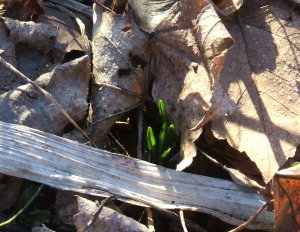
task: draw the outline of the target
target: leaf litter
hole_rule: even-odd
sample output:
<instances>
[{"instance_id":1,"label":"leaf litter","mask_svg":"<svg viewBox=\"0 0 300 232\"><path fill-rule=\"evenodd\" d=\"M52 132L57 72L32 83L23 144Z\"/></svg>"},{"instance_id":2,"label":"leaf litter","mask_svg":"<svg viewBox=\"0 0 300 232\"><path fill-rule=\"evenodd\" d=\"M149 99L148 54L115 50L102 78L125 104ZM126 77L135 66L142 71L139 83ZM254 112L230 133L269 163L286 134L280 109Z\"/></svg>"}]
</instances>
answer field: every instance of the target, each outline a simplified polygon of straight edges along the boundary
<instances>
[{"instance_id":1,"label":"leaf litter","mask_svg":"<svg viewBox=\"0 0 300 232\"><path fill-rule=\"evenodd\" d=\"M277 3L273 2L264 7L246 6L239 14L239 20L228 25L230 31L236 41L234 48L229 53L221 77L221 82L231 97L237 104L238 109L236 113L213 122L213 132L219 139L227 139L229 144L240 151L245 151L252 161L256 163L266 183L270 181L277 170L291 157L295 155L296 148L300 142L300 136L297 126L300 122L299 111L299 96L298 83L300 75L299 70L299 29L300 16L284 3Z\"/></svg>"}]
</instances>

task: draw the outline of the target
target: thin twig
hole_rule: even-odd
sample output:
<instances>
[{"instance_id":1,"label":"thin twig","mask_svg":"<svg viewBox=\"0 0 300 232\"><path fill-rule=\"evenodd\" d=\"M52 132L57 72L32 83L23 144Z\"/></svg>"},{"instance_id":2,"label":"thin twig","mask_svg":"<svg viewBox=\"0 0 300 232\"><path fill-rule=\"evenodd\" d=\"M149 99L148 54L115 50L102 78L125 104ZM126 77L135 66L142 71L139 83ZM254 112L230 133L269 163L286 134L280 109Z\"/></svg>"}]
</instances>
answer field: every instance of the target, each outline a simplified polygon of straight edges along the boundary
<instances>
[{"instance_id":1,"label":"thin twig","mask_svg":"<svg viewBox=\"0 0 300 232\"><path fill-rule=\"evenodd\" d=\"M141 214L138 220L136 221L141 222L142 219L146 212L146 210L144 209ZM122 212L124 211L122 210L121 210Z\"/></svg>"},{"instance_id":2,"label":"thin twig","mask_svg":"<svg viewBox=\"0 0 300 232\"><path fill-rule=\"evenodd\" d=\"M147 216L147 222L149 231L155 232L154 222L153 217L153 213L151 208L146 208Z\"/></svg>"},{"instance_id":3,"label":"thin twig","mask_svg":"<svg viewBox=\"0 0 300 232\"><path fill-rule=\"evenodd\" d=\"M51 94L42 88L36 83L34 82L21 72L12 65L5 60L5 59L0 56L0 64L1 62L4 66L12 71L34 86L51 101L71 123L87 140L91 142L91 143L94 147L98 147L96 145L90 138L83 129L80 128L80 127L72 118L57 101ZM0 53L1 55L1 50Z\"/></svg>"},{"instance_id":4,"label":"thin twig","mask_svg":"<svg viewBox=\"0 0 300 232\"><path fill-rule=\"evenodd\" d=\"M170 210L158 207L158 206L149 202L146 202L140 199L138 202L145 205L145 206L143 207L148 206L160 212L171 219L176 220L176 221L180 220L180 216L174 212ZM194 222L190 220L186 219L185 222L187 226L188 227L194 231L202 232L206 232L208 231L201 226ZM123 196L115 195L118 198L116 199L122 200L122 199L126 201L127 200L132 200L131 198L127 198ZM136 201L135 199L134 201Z\"/></svg>"},{"instance_id":5,"label":"thin twig","mask_svg":"<svg viewBox=\"0 0 300 232\"><path fill-rule=\"evenodd\" d=\"M118 125L124 125L128 126L130 123L130 121L128 117L126 121L116 121L115 124Z\"/></svg>"},{"instance_id":6,"label":"thin twig","mask_svg":"<svg viewBox=\"0 0 300 232\"><path fill-rule=\"evenodd\" d=\"M147 206L160 212L171 219L176 220L176 221L180 220L180 216L176 213L168 209L162 208L161 208L158 206L149 202L145 202L145 201L141 199L137 200L133 200L129 197L126 197L106 191L108 194L112 194L115 198L121 201L127 201L129 204L131 200L132 201L137 203L138 202L140 206L144 207L148 207ZM202 232L207 232L207 230L203 228L203 227L194 222L190 220L186 219L185 222L187 226L188 227L195 231ZM102 201L101 204L102 206Z\"/></svg>"},{"instance_id":7,"label":"thin twig","mask_svg":"<svg viewBox=\"0 0 300 232\"><path fill-rule=\"evenodd\" d=\"M268 206L269 202L266 202L263 206L258 209L257 212L246 221L237 227L229 231L230 232L236 232L240 231L244 229L248 226L253 222L255 221L255 220L264 209Z\"/></svg>"},{"instance_id":8,"label":"thin twig","mask_svg":"<svg viewBox=\"0 0 300 232\"><path fill-rule=\"evenodd\" d=\"M143 104L141 104L138 108L138 136L137 153L137 158L142 160L143 159L142 154L142 148L143 136L142 138L143 134Z\"/></svg>"},{"instance_id":9,"label":"thin twig","mask_svg":"<svg viewBox=\"0 0 300 232\"><path fill-rule=\"evenodd\" d=\"M93 216L87 224L86 228L82 231L86 232L89 232L91 228L94 224L98 218L105 204L106 204L118 198L114 195L111 195L111 196L107 198L102 201L100 206L96 213Z\"/></svg>"},{"instance_id":10,"label":"thin twig","mask_svg":"<svg viewBox=\"0 0 300 232\"><path fill-rule=\"evenodd\" d=\"M90 0L101 7L106 10L114 14L118 14L112 10L101 3L100 4L99 0Z\"/></svg>"},{"instance_id":11,"label":"thin twig","mask_svg":"<svg viewBox=\"0 0 300 232\"><path fill-rule=\"evenodd\" d=\"M181 224L184 232L188 232L185 222L183 210L180 210L179 212Z\"/></svg>"},{"instance_id":12,"label":"thin twig","mask_svg":"<svg viewBox=\"0 0 300 232\"><path fill-rule=\"evenodd\" d=\"M172 211L167 209L160 208L154 205L147 203L149 205L153 208L154 208L170 218L177 221L180 220L179 215ZM187 226L188 227L193 230L195 231L202 232L207 232L207 230L203 228L203 227L192 221L186 219L185 222Z\"/></svg>"},{"instance_id":13,"label":"thin twig","mask_svg":"<svg viewBox=\"0 0 300 232\"><path fill-rule=\"evenodd\" d=\"M118 140L111 132L108 132L108 134L115 142L123 151L125 154L125 155L129 156L129 153L126 149Z\"/></svg>"},{"instance_id":14,"label":"thin twig","mask_svg":"<svg viewBox=\"0 0 300 232\"><path fill-rule=\"evenodd\" d=\"M97 84L99 85L115 89L116 90L123 92L126 94L131 95L129 96L135 97L140 99L145 100L152 102L153 100L153 99L147 96L141 95L138 94L130 90L120 87L104 82L99 83ZM97 68L96 69L98 72Z\"/></svg>"}]
</instances>

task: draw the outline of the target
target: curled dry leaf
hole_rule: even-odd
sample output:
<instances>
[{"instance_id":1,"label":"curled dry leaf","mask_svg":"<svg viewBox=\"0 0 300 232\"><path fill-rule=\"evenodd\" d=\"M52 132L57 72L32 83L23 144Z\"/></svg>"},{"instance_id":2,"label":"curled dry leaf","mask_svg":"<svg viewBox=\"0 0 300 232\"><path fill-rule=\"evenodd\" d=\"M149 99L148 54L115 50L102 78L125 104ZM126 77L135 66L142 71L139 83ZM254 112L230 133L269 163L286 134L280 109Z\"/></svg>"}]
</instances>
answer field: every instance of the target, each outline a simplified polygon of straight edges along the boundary
<instances>
[{"instance_id":1,"label":"curled dry leaf","mask_svg":"<svg viewBox=\"0 0 300 232\"><path fill-rule=\"evenodd\" d=\"M123 16L114 14L110 12L104 12L99 6L95 5L94 10L95 17L93 36L93 60L94 76L92 90L92 106L93 110L92 123L92 136L94 140L99 142L110 128L110 127L121 114L137 106L140 102L146 86L147 80L147 68L146 66L148 58L147 52L148 48L146 35L136 26L129 16Z\"/></svg>"},{"instance_id":2,"label":"curled dry leaf","mask_svg":"<svg viewBox=\"0 0 300 232\"><path fill-rule=\"evenodd\" d=\"M89 231L92 232L96 231L111 232L109 231L120 232L134 231L137 232L150 232L146 226L118 212L107 207L103 207L103 208L100 214L93 225L91 227ZM79 231L84 231L89 221L94 215L97 211L99 207L93 202L84 198L77 196L77 203L78 213L73 217L76 226Z\"/></svg>"},{"instance_id":3,"label":"curled dry leaf","mask_svg":"<svg viewBox=\"0 0 300 232\"><path fill-rule=\"evenodd\" d=\"M68 54L72 54L69 57L74 57L78 57L78 54L89 54L88 52L86 53L84 52L88 51L86 37L91 38L92 34L92 29L90 25L91 23L89 19L79 14L68 14L69 10L64 10L60 8L55 8L56 5L52 4L51 7L45 7L46 16L37 20L37 22L47 23L54 27L59 28L58 34L54 43L53 44L53 51L51 54L54 60L59 62L64 58L68 57L68 55ZM86 27L81 26L84 24ZM80 25L77 24L80 23Z\"/></svg>"},{"instance_id":4,"label":"curled dry leaf","mask_svg":"<svg viewBox=\"0 0 300 232\"><path fill-rule=\"evenodd\" d=\"M25 125L51 133L56 134L61 133L64 128L68 123L68 121L56 106L50 102L48 98L38 91L35 87L30 84L26 84L4 94L0 95L0 121L8 122ZM35 82L50 93L61 105L75 121L82 119L85 115L87 110L87 94L90 75L89 60L87 56L84 56L73 61L57 66L53 71L41 75Z\"/></svg>"},{"instance_id":5,"label":"curled dry leaf","mask_svg":"<svg viewBox=\"0 0 300 232\"><path fill-rule=\"evenodd\" d=\"M255 162L261 173L265 182L269 182L279 167L283 165L288 158L294 156L296 148L300 143L300 134L298 128L300 122L299 111L300 107L299 88L300 68L299 64L300 50L300 16L283 1L272 1L269 6L261 7L256 2L251 2L252 6L247 6L240 12L239 19L227 25L236 41L235 47L229 53L221 76L221 84L228 92L231 98L236 102L238 109L236 113L213 122L213 130L216 137L228 140L231 146L241 151L245 151L251 160Z\"/></svg>"},{"instance_id":6,"label":"curled dry leaf","mask_svg":"<svg viewBox=\"0 0 300 232\"><path fill-rule=\"evenodd\" d=\"M233 40L221 22L213 7L211 7L209 1L193 1L187 0L179 2L175 1L170 1L162 2L158 1L140 2L132 0L130 2L137 15L141 27L152 33L151 38L152 63L151 70L154 76L154 80L152 94L155 100L163 99L167 107L168 114L178 129L181 133L181 149L184 157L182 162L177 166L177 170L181 170L188 166L197 152L194 143L201 133L201 127L207 122L218 116L231 112L235 109L235 105L227 96L224 92L219 83L218 77L226 51L232 46ZM144 6L148 7L148 16L143 16L137 11ZM143 12L147 12L146 8Z\"/></svg>"}]
</instances>

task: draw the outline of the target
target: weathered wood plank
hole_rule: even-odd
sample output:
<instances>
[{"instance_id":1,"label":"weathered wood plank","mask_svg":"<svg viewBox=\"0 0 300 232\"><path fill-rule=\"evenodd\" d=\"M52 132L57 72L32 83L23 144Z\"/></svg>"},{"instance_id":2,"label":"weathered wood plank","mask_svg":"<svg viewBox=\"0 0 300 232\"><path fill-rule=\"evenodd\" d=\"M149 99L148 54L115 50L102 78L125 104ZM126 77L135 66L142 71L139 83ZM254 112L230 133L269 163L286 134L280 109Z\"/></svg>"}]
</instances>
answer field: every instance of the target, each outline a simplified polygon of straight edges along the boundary
<instances>
[{"instance_id":1,"label":"weathered wood plank","mask_svg":"<svg viewBox=\"0 0 300 232\"><path fill-rule=\"evenodd\" d=\"M256 212L265 202L263 198L249 189L243 188L229 181L176 171L143 161L111 153L43 132L22 126L0 122L0 173L23 178L42 183L61 189L96 195L102 195L106 192L111 193L140 202L154 205L161 208L194 210L210 214L232 224L237 225L243 222ZM273 229L273 213L264 210L251 228Z\"/></svg>"}]
</instances>

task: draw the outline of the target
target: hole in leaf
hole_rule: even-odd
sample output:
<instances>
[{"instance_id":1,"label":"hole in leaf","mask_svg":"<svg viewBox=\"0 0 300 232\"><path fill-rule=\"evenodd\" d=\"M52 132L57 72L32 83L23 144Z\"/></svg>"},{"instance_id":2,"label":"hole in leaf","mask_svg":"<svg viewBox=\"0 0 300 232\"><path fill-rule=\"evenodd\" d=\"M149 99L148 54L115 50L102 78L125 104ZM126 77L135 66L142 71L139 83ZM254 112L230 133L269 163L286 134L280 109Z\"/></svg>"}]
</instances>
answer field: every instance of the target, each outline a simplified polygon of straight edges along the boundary
<instances>
[{"instance_id":1,"label":"hole in leaf","mask_svg":"<svg viewBox=\"0 0 300 232\"><path fill-rule=\"evenodd\" d=\"M134 67L139 67L139 65L141 69L143 69L147 66L147 62L138 56L136 55L132 56L130 53L131 56L132 64Z\"/></svg>"},{"instance_id":2,"label":"hole in leaf","mask_svg":"<svg viewBox=\"0 0 300 232\"><path fill-rule=\"evenodd\" d=\"M129 68L127 69L119 69L118 72L119 77L125 76L126 75L130 75L132 70Z\"/></svg>"},{"instance_id":3,"label":"hole in leaf","mask_svg":"<svg viewBox=\"0 0 300 232\"><path fill-rule=\"evenodd\" d=\"M71 50L71 51L65 54L62 62L63 63L70 62L68 61L75 60L77 58L81 57L85 55L85 52L80 50Z\"/></svg>"}]
</instances>

